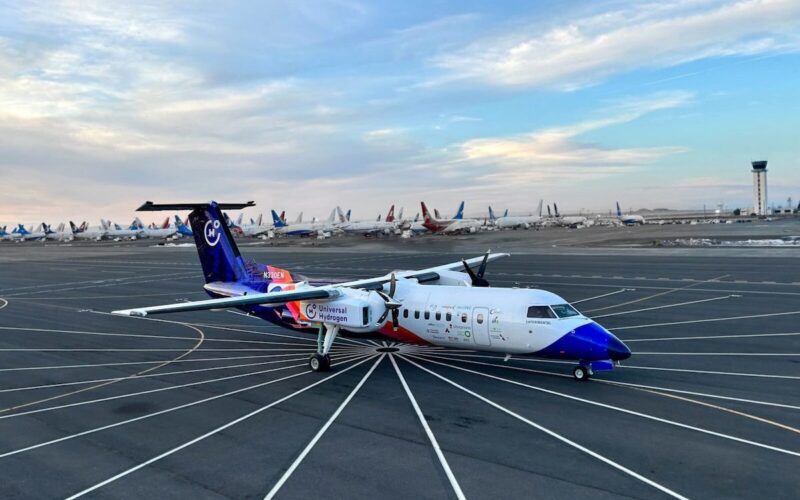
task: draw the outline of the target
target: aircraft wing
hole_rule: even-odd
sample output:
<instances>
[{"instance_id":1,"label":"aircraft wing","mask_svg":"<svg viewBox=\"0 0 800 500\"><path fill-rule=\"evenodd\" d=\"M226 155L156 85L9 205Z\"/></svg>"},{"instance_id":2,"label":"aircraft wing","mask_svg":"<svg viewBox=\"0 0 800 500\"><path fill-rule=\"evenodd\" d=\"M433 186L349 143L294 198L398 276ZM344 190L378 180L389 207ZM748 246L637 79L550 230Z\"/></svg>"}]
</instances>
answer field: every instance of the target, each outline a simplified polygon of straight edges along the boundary
<instances>
[{"instance_id":1,"label":"aircraft wing","mask_svg":"<svg viewBox=\"0 0 800 500\"><path fill-rule=\"evenodd\" d=\"M396 278L400 279L407 278L415 278L420 282L433 281L439 278L438 271L452 271L463 270L463 263L459 261L451 263L419 270L405 271L395 272ZM370 290L379 289L386 283L390 281L390 275L335 284L332 286L369 289ZM480 256L465 260L466 264L471 267L479 265L483 260L485 256ZM508 253L490 253L487 260L489 262L502 258L510 256Z\"/></svg>"},{"instance_id":2,"label":"aircraft wing","mask_svg":"<svg viewBox=\"0 0 800 500\"><path fill-rule=\"evenodd\" d=\"M112 314L143 317L152 314L168 313L215 309L256 304L282 304L288 302L300 300L319 300L338 297L342 294L337 290L330 287L321 287L298 290L264 293L256 293L239 296L203 300L131 309L112 311Z\"/></svg>"},{"instance_id":3,"label":"aircraft wing","mask_svg":"<svg viewBox=\"0 0 800 500\"><path fill-rule=\"evenodd\" d=\"M264 305L274 305L303 300L321 300L337 298L343 294L338 288L356 288L370 290L376 290L382 288L384 284L390 281L392 275L388 274L384 276L328 285L320 287L311 287L298 290L264 293L254 293L240 296L219 298L154 306L123 310L112 311L112 314L143 317L148 315L155 314L206 310L257 304ZM415 278L420 282L432 281L439 278L438 271L449 271L463 269L463 263L459 261L453 263L412 271L402 271L394 274L397 279ZM465 261L470 267L478 265L482 262L485 256L480 256ZM506 253L488 254L488 262L510 255Z\"/></svg>"}]
</instances>

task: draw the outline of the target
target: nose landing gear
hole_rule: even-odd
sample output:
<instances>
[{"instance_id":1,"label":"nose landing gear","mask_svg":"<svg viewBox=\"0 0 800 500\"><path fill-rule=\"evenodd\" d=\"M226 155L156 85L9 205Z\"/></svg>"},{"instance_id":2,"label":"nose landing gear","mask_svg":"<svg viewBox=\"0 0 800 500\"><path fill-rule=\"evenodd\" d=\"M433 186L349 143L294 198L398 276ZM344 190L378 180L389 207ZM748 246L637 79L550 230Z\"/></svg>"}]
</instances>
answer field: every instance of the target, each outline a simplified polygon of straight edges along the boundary
<instances>
[{"instance_id":1,"label":"nose landing gear","mask_svg":"<svg viewBox=\"0 0 800 500\"><path fill-rule=\"evenodd\" d=\"M590 366L583 365L579 365L573 369L573 377L578 381L587 381L593 374Z\"/></svg>"}]
</instances>

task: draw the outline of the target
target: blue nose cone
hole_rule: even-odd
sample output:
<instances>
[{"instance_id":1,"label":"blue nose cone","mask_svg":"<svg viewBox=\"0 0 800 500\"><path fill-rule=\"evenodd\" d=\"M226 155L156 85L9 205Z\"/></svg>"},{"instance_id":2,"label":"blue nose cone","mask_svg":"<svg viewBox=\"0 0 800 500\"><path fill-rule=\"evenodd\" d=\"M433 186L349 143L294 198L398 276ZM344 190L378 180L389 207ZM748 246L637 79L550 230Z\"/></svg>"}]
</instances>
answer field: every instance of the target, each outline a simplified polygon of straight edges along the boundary
<instances>
[{"instance_id":1,"label":"blue nose cone","mask_svg":"<svg viewBox=\"0 0 800 500\"><path fill-rule=\"evenodd\" d=\"M630 349L621 341L608 331L609 338L607 346L606 348L610 359L616 361L628 359L631 355Z\"/></svg>"},{"instance_id":2,"label":"blue nose cone","mask_svg":"<svg viewBox=\"0 0 800 500\"><path fill-rule=\"evenodd\" d=\"M631 356L631 352L628 347L610 332L595 322L590 322L579 327L568 333L546 348L535 354L544 357L590 361L610 359L614 361L624 360Z\"/></svg>"}]
</instances>

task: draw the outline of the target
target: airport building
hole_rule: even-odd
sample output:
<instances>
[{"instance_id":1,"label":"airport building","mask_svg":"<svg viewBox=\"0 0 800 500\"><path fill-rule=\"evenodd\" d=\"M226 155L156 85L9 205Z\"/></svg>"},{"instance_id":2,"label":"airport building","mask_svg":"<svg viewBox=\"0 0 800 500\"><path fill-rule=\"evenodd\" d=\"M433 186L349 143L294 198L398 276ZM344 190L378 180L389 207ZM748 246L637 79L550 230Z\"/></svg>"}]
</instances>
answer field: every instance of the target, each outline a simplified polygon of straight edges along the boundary
<instances>
[{"instance_id":1,"label":"airport building","mask_svg":"<svg viewBox=\"0 0 800 500\"><path fill-rule=\"evenodd\" d=\"M753 213L759 216L765 216L768 214L767 193L767 161L761 160L763 161L752 161L753 187Z\"/></svg>"}]
</instances>

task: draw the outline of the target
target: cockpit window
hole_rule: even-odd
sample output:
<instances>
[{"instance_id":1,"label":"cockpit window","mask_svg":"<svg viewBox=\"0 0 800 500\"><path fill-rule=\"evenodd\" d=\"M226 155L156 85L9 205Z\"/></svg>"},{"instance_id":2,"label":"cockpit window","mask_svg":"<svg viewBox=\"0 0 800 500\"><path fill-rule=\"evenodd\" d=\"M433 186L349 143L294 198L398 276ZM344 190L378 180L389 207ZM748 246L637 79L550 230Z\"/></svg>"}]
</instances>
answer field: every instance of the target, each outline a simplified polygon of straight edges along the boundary
<instances>
[{"instance_id":1,"label":"cockpit window","mask_svg":"<svg viewBox=\"0 0 800 500\"><path fill-rule=\"evenodd\" d=\"M560 304L558 305L552 305L550 306L559 318L567 318L581 315L580 313L568 304Z\"/></svg>"},{"instance_id":2,"label":"cockpit window","mask_svg":"<svg viewBox=\"0 0 800 500\"><path fill-rule=\"evenodd\" d=\"M531 306L528 308L527 315L528 318L554 318L556 317L552 310L547 306Z\"/></svg>"}]
</instances>

